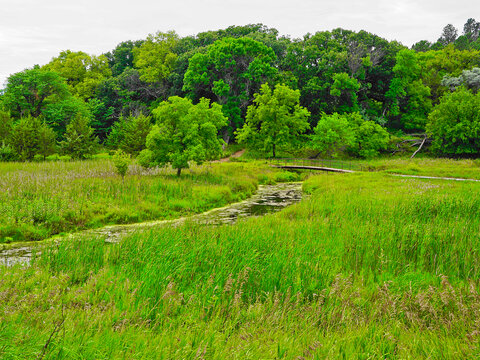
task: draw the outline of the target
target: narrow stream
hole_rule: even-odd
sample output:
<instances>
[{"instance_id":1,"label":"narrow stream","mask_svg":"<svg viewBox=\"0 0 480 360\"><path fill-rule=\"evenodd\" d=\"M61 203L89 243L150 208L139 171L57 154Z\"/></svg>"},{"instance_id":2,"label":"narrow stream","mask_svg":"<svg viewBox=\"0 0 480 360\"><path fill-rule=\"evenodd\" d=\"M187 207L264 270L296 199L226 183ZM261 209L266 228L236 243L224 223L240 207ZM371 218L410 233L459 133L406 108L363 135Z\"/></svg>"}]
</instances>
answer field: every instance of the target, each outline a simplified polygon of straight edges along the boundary
<instances>
[{"instance_id":1,"label":"narrow stream","mask_svg":"<svg viewBox=\"0 0 480 360\"><path fill-rule=\"evenodd\" d=\"M279 211L292 204L299 202L302 198L302 183L282 183L273 185L260 185L258 191L250 198L238 203L231 204L225 207L211 210L203 213L173 220L152 221L134 224L106 226L98 229L86 230L70 234L63 237L58 237L53 241L60 241L85 236L96 236L103 237L106 242L117 242L130 233L137 230L153 228L167 224L177 226L182 224L186 221L194 221L202 224L211 225L230 224L235 222L239 219L260 216ZM51 242L47 240L42 242L25 244L6 249L0 250L0 263L9 266L18 263L23 263L28 264L32 256L32 252Z\"/></svg>"}]
</instances>

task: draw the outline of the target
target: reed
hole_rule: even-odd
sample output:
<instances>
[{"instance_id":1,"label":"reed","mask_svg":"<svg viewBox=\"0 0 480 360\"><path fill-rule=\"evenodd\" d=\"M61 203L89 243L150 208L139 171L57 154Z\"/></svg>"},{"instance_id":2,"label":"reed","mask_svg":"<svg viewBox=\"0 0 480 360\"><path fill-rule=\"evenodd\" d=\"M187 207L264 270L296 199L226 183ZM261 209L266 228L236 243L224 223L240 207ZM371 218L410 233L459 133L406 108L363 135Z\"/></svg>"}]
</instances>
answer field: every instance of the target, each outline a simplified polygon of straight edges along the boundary
<instances>
[{"instance_id":1,"label":"reed","mask_svg":"<svg viewBox=\"0 0 480 360\"><path fill-rule=\"evenodd\" d=\"M304 190L311 196L277 214L216 227L189 223L179 227L166 226L133 233L119 244L109 245L98 239L86 238L53 247L36 258L31 267L0 268L0 358L9 359L37 357L53 332L46 358L119 359L325 359L338 358L361 359L413 358L418 359L477 358L479 354L480 270L478 231L480 227L480 184L393 178L387 175L367 173L314 176L304 182Z\"/></svg>"},{"instance_id":2,"label":"reed","mask_svg":"<svg viewBox=\"0 0 480 360\"><path fill-rule=\"evenodd\" d=\"M108 159L68 162L63 161L38 163L0 163L0 242L42 240L55 234L97 227L110 224L121 224L174 218L201 212L249 197L256 189L259 182L269 182L282 181L286 173L257 163L239 163L207 164L200 166L193 166L179 178L174 175L174 171L168 168L145 170L137 165L131 166L124 180L117 175L113 163Z\"/></svg>"}]
</instances>

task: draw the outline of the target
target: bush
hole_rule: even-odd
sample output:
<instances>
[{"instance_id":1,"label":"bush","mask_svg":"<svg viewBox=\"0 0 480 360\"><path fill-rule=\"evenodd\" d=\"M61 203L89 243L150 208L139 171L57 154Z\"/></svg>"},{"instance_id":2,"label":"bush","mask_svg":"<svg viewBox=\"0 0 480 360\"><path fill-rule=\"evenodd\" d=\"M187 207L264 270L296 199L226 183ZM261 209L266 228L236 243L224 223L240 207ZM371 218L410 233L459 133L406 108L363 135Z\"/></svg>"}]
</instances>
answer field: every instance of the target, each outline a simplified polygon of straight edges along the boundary
<instances>
[{"instance_id":1,"label":"bush","mask_svg":"<svg viewBox=\"0 0 480 360\"><path fill-rule=\"evenodd\" d=\"M11 146L7 145L3 142L2 141L2 145L0 147L0 161L6 162L19 160L18 154L15 151Z\"/></svg>"},{"instance_id":2,"label":"bush","mask_svg":"<svg viewBox=\"0 0 480 360\"><path fill-rule=\"evenodd\" d=\"M355 135L354 130L348 120L347 116L346 116L335 113L331 115L323 115L314 129L314 133L311 144L312 148L327 155L327 157L337 157L339 153L349 147L353 146L355 141Z\"/></svg>"},{"instance_id":3,"label":"bush","mask_svg":"<svg viewBox=\"0 0 480 360\"><path fill-rule=\"evenodd\" d=\"M370 158L378 155L379 151L386 149L388 145L390 136L388 132L381 126L372 121L364 119L358 112L342 115L335 113L331 115L323 115L314 130L315 134L312 137L312 147L330 157L336 157L340 151L346 151L352 155L364 158Z\"/></svg>"},{"instance_id":4,"label":"bush","mask_svg":"<svg viewBox=\"0 0 480 360\"><path fill-rule=\"evenodd\" d=\"M130 156L121 150L117 150L114 155L113 160L114 164L116 168L117 172L122 178L123 179L127 173L130 162Z\"/></svg>"},{"instance_id":5,"label":"bush","mask_svg":"<svg viewBox=\"0 0 480 360\"><path fill-rule=\"evenodd\" d=\"M389 134L384 128L377 124L372 121L364 121L359 127L356 132L356 142L355 146L350 148L352 152L359 156L363 158L370 158L374 157L378 155L380 150L384 150L387 148L389 141Z\"/></svg>"},{"instance_id":6,"label":"bush","mask_svg":"<svg viewBox=\"0 0 480 360\"><path fill-rule=\"evenodd\" d=\"M446 94L430 114L428 118L427 131L432 138L432 150L440 154L461 155L480 154L480 92L476 95L464 88L461 88L454 92Z\"/></svg>"},{"instance_id":7,"label":"bush","mask_svg":"<svg viewBox=\"0 0 480 360\"><path fill-rule=\"evenodd\" d=\"M138 163L143 167L145 168L149 168L154 166L153 161L153 154L151 150L146 149L142 151L141 151L137 158Z\"/></svg>"}]
</instances>

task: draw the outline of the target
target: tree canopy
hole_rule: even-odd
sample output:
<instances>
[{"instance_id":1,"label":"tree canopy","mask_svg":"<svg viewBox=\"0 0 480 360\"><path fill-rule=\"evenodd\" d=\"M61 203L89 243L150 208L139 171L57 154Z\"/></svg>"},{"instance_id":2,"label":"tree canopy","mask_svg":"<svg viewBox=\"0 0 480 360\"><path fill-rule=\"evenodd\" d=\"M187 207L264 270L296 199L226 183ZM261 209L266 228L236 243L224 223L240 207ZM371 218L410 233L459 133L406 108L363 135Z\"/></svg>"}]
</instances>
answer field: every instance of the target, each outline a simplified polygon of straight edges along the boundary
<instances>
[{"instance_id":1,"label":"tree canopy","mask_svg":"<svg viewBox=\"0 0 480 360\"><path fill-rule=\"evenodd\" d=\"M248 107L245 125L237 132L237 140L241 143L247 143L255 147L263 149L265 151L272 151L273 157L276 157L276 151L279 146L290 146L298 140L298 136L305 132L309 128L308 118L310 114L308 110L299 105L300 91L291 89L287 86L283 85L278 85L272 90L268 84L262 85L259 93L255 94L254 104Z\"/></svg>"},{"instance_id":2,"label":"tree canopy","mask_svg":"<svg viewBox=\"0 0 480 360\"><path fill-rule=\"evenodd\" d=\"M159 105L153 112L156 122L146 140L147 149L140 152L140 160L143 166L149 166L170 164L176 170L179 177L182 169L189 168L189 162L193 161L200 164L207 160L213 160L221 154L222 142L218 137L218 131L227 124L221 110L221 106L215 103L210 104L208 99L202 98L196 106L188 99L174 96Z\"/></svg>"},{"instance_id":3,"label":"tree canopy","mask_svg":"<svg viewBox=\"0 0 480 360\"><path fill-rule=\"evenodd\" d=\"M53 71L47 71L36 67L11 75L7 80L7 84L2 97L2 102L4 107L11 112L12 116L19 118L26 116L30 116L37 117L41 115L46 105L61 101L71 96L64 79L57 73Z\"/></svg>"},{"instance_id":4,"label":"tree canopy","mask_svg":"<svg viewBox=\"0 0 480 360\"><path fill-rule=\"evenodd\" d=\"M454 155L476 155L480 154L480 93L475 94L462 87L452 93L447 93L433 110L429 116L427 130L430 135L433 139L432 148L437 152L441 154Z\"/></svg>"},{"instance_id":5,"label":"tree canopy","mask_svg":"<svg viewBox=\"0 0 480 360\"><path fill-rule=\"evenodd\" d=\"M74 95L82 99L87 99L93 97L97 88L102 81L113 74L109 66L107 57L104 55L97 56L91 55L81 51L75 52L69 50L60 52L58 57L53 58L51 62L42 67L46 70L55 72L61 75L66 81L70 91Z\"/></svg>"},{"instance_id":6,"label":"tree canopy","mask_svg":"<svg viewBox=\"0 0 480 360\"><path fill-rule=\"evenodd\" d=\"M306 133L313 134L318 123L334 127L330 116L359 114L366 123L357 127L380 134L377 125L393 133L425 132L431 113L447 95L464 87L474 93L479 91L480 45L480 23L470 17L460 31L451 24L439 29L437 41L420 40L409 49L396 41L389 41L366 31L354 31L340 28L308 34L296 39L280 35L278 30L259 24L234 26L183 37L173 31L150 34L144 39L123 41L107 54L92 55L82 51L63 50L49 62L11 75L0 93L0 110L10 115L0 127L2 132L29 116L37 119L55 132L57 142L66 140L68 126L79 116L87 120L95 135L105 145L110 146L127 119L148 118L159 105L172 97L189 98L194 106L205 98L220 105L227 122L219 132L227 144L248 119L249 106L260 107L255 101L263 86L268 83L272 94L283 85L295 91L300 106L310 113ZM136 154L143 146L148 123L144 122L126 132L140 140L131 149L122 145L124 150ZM348 147L350 156L364 156L352 148ZM287 142L293 147L298 136L290 136ZM330 154L339 153L333 142ZM299 136L307 147L312 143ZM343 127L338 124L337 133Z\"/></svg>"},{"instance_id":7,"label":"tree canopy","mask_svg":"<svg viewBox=\"0 0 480 360\"><path fill-rule=\"evenodd\" d=\"M242 115L251 101L252 95L259 89L261 84L274 77L278 71L272 66L275 60L275 54L272 49L261 43L252 39L246 38L225 38L217 41L208 47L205 53L196 53L189 61L188 69L185 74L183 90L187 92L192 100L204 97L214 100L222 105L224 114L229 120L229 128L224 139L229 140L229 134L243 124Z\"/></svg>"}]
</instances>

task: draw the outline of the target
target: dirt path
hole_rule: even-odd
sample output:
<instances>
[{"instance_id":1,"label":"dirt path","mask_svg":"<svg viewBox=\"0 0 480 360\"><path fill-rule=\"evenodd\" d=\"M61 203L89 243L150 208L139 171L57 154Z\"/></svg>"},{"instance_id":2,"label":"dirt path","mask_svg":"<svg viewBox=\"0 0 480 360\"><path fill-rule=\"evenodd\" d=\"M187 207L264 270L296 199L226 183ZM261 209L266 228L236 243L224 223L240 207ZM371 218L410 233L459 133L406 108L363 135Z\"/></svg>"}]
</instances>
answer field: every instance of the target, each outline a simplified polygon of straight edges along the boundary
<instances>
[{"instance_id":1,"label":"dirt path","mask_svg":"<svg viewBox=\"0 0 480 360\"><path fill-rule=\"evenodd\" d=\"M224 158L214 161L212 162L217 163L221 163L230 161L231 158L238 158L242 156L245 153L246 149L242 149L234 153L228 157Z\"/></svg>"},{"instance_id":2,"label":"dirt path","mask_svg":"<svg viewBox=\"0 0 480 360\"><path fill-rule=\"evenodd\" d=\"M460 181L467 181L480 182L480 180L476 179L462 178L442 177L425 176L415 175L394 174L389 174L389 175L398 177L411 178L423 179L440 180Z\"/></svg>"}]
</instances>

